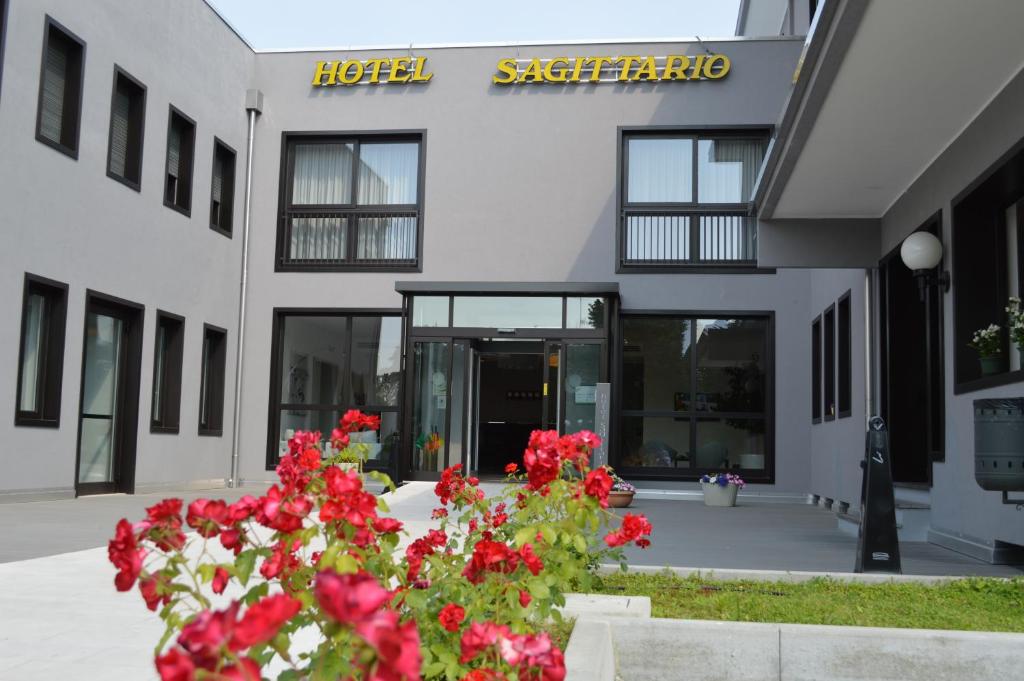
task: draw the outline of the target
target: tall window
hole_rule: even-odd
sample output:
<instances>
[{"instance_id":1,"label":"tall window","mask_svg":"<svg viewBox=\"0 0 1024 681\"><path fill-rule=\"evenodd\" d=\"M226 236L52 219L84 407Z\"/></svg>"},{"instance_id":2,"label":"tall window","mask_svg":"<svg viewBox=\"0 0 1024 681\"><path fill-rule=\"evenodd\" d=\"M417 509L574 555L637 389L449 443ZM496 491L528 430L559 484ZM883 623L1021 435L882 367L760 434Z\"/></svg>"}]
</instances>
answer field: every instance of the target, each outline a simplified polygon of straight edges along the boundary
<instances>
[{"instance_id":1,"label":"tall window","mask_svg":"<svg viewBox=\"0 0 1024 681\"><path fill-rule=\"evenodd\" d=\"M397 312L392 316L358 314L349 315L313 310L278 311L275 319L274 354L268 460L268 468L275 465L281 452L287 451L287 441L297 430L320 431L323 435L324 451L330 451L329 436L342 414L349 409L355 408L382 416L380 433L370 436L367 467L386 468L397 453L401 375L401 343L402 321Z\"/></svg>"},{"instance_id":2,"label":"tall window","mask_svg":"<svg viewBox=\"0 0 1024 681\"><path fill-rule=\"evenodd\" d=\"M192 179L196 123L171 105L169 116L167 150L165 184L164 204L188 216L191 211Z\"/></svg>"},{"instance_id":3,"label":"tall window","mask_svg":"<svg viewBox=\"0 0 1024 681\"><path fill-rule=\"evenodd\" d=\"M45 30L40 82L36 135L38 140L72 157L77 159L84 66L85 43L47 16Z\"/></svg>"},{"instance_id":4,"label":"tall window","mask_svg":"<svg viewBox=\"0 0 1024 681\"><path fill-rule=\"evenodd\" d=\"M835 306L831 305L825 312L823 318L823 347L824 359L823 363L824 381L824 420L833 420L836 416L836 396L835 333Z\"/></svg>"},{"instance_id":5,"label":"tall window","mask_svg":"<svg viewBox=\"0 0 1024 681\"><path fill-rule=\"evenodd\" d=\"M620 269L662 268L666 266L756 266L756 226L750 206L750 200L766 147L766 138L759 132L702 134L631 131L623 136L620 235Z\"/></svg>"},{"instance_id":6,"label":"tall window","mask_svg":"<svg viewBox=\"0 0 1024 681\"><path fill-rule=\"evenodd\" d=\"M0 85L2 85L3 60L7 19L7 14L8 0L0 0Z\"/></svg>"},{"instance_id":7,"label":"tall window","mask_svg":"<svg viewBox=\"0 0 1024 681\"><path fill-rule=\"evenodd\" d=\"M214 143L210 214L210 228L231 238L234 198L235 170L235 163L236 155L234 150L220 140L215 138Z\"/></svg>"},{"instance_id":8,"label":"tall window","mask_svg":"<svg viewBox=\"0 0 1024 681\"><path fill-rule=\"evenodd\" d=\"M820 315L813 321L811 329L812 386L811 392L812 410L812 423L820 423L822 416L822 327Z\"/></svg>"},{"instance_id":9,"label":"tall window","mask_svg":"<svg viewBox=\"0 0 1024 681\"><path fill-rule=\"evenodd\" d=\"M838 301L837 312L837 359L838 379L837 388L838 392L837 399L838 416L841 418L850 416L852 405L852 337L851 314L851 292L847 291Z\"/></svg>"},{"instance_id":10,"label":"tall window","mask_svg":"<svg viewBox=\"0 0 1024 681\"><path fill-rule=\"evenodd\" d=\"M622 323L622 378L621 459L616 467L642 474L693 479L708 471L741 469L748 478L765 481L773 477L770 408L774 365L770 356L771 320L769 316L724 316L720 319L662 315L626 315Z\"/></svg>"},{"instance_id":11,"label":"tall window","mask_svg":"<svg viewBox=\"0 0 1024 681\"><path fill-rule=\"evenodd\" d=\"M311 269L341 271L351 269L416 270L419 264L422 199L422 153L420 136L327 137L291 136L288 140L282 176L283 217L280 225L277 266L279 270Z\"/></svg>"},{"instance_id":12,"label":"tall window","mask_svg":"<svg viewBox=\"0 0 1024 681\"><path fill-rule=\"evenodd\" d=\"M166 312L158 311L155 341L151 420L151 432L178 433L180 422L180 398L184 341L184 318Z\"/></svg>"},{"instance_id":13,"label":"tall window","mask_svg":"<svg viewBox=\"0 0 1024 681\"><path fill-rule=\"evenodd\" d=\"M112 97L108 152L108 175L137 190L140 190L145 114L146 90L144 85L115 65Z\"/></svg>"},{"instance_id":14,"label":"tall window","mask_svg":"<svg viewBox=\"0 0 1024 681\"><path fill-rule=\"evenodd\" d=\"M68 285L31 275L26 273L23 297L15 418L15 425L59 427Z\"/></svg>"},{"instance_id":15,"label":"tall window","mask_svg":"<svg viewBox=\"0 0 1024 681\"><path fill-rule=\"evenodd\" d=\"M199 435L223 435L223 416L227 335L226 330L204 324L201 365Z\"/></svg>"}]
</instances>

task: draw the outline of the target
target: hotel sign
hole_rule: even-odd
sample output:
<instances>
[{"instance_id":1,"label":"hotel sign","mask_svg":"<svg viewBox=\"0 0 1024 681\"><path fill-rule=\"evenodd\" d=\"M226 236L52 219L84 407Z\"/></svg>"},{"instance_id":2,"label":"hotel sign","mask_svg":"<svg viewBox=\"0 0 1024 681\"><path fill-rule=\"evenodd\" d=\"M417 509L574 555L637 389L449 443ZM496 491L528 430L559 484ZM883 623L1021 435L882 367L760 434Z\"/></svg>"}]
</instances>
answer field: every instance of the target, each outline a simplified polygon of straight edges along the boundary
<instances>
[{"instance_id":1,"label":"hotel sign","mask_svg":"<svg viewBox=\"0 0 1024 681\"><path fill-rule=\"evenodd\" d=\"M687 55L649 56L602 56L519 59L509 58L499 60L496 73L492 78L493 84L508 85L540 83L566 84L618 82L623 83L703 80L718 80L727 76L731 65L728 56L720 54L701 54L693 57Z\"/></svg>"},{"instance_id":2,"label":"hotel sign","mask_svg":"<svg viewBox=\"0 0 1024 681\"><path fill-rule=\"evenodd\" d=\"M639 56L586 56L524 59L504 58L499 60L491 82L498 85L518 85L539 83L556 84L628 83L715 80L723 79L730 71L731 61L726 55L713 53L695 55ZM316 61L312 81L312 87L428 83L434 75L426 69L427 57L393 57L361 60Z\"/></svg>"}]
</instances>

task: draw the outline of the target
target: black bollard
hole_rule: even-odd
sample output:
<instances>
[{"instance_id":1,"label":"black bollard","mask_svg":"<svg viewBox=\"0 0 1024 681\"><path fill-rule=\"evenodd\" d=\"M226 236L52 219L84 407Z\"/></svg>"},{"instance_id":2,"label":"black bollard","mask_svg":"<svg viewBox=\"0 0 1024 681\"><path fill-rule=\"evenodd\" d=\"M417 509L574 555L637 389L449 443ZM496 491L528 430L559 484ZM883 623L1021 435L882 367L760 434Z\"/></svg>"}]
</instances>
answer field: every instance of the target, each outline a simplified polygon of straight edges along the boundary
<instances>
[{"instance_id":1,"label":"black bollard","mask_svg":"<svg viewBox=\"0 0 1024 681\"><path fill-rule=\"evenodd\" d=\"M889 453L888 430L882 418L876 416L870 419L867 432L865 457L861 464L863 471L861 506L861 514L856 561L854 572L859 573L869 572L898 574L902 572L896 523L894 492Z\"/></svg>"}]
</instances>

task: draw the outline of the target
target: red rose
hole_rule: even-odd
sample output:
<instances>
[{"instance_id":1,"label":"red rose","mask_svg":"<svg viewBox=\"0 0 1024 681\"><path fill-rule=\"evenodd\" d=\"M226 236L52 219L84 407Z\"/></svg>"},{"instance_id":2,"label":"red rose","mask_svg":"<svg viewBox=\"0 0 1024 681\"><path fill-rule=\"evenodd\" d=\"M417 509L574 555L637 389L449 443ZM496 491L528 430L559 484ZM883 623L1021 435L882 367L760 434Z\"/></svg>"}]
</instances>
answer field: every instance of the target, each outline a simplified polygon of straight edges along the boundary
<instances>
[{"instance_id":1,"label":"red rose","mask_svg":"<svg viewBox=\"0 0 1024 681\"><path fill-rule=\"evenodd\" d=\"M169 580L161 573L157 573L147 578L139 581L139 590L145 601L148 608L152 611L156 611L158 606L162 604L165 605L171 601L171 591L169 587Z\"/></svg>"},{"instance_id":2,"label":"red rose","mask_svg":"<svg viewBox=\"0 0 1024 681\"><path fill-rule=\"evenodd\" d=\"M461 607L452 603L450 603L443 607L439 614L438 618L443 628L450 632L458 631L462 622L465 618L465 610Z\"/></svg>"},{"instance_id":3,"label":"red rose","mask_svg":"<svg viewBox=\"0 0 1024 681\"><path fill-rule=\"evenodd\" d=\"M222 594L225 589L230 578L228 571L223 567L218 566L215 571L212 581L212 591L217 594Z\"/></svg>"},{"instance_id":4,"label":"red rose","mask_svg":"<svg viewBox=\"0 0 1024 681\"><path fill-rule=\"evenodd\" d=\"M509 635L509 628L504 625L498 625L492 622L472 622L463 634L460 643L461 652L460 663L464 664L472 660L482 651L496 644L499 638Z\"/></svg>"},{"instance_id":5,"label":"red rose","mask_svg":"<svg viewBox=\"0 0 1024 681\"><path fill-rule=\"evenodd\" d=\"M597 498L602 508L607 508L608 504L608 496L614 483L613 479L608 474L604 468L598 468L588 473L584 482L584 490L587 495Z\"/></svg>"},{"instance_id":6,"label":"red rose","mask_svg":"<svg viewBox=\"0 0 1024 681\"><path fill-rule=\"evenodd\" d=\"M191 656L194 662L204 668L212 668L220 658L223 647L228 643L235 628L237 614L239 607L238 602L233 602L227 609L220 611L204 610L183 627L177 641Z\"/></svg>"},{"instance_id":7,"label":"red rose","mask_svg":"<svg viewBox=\"0 0 1024 681\"><path fill-rule=\"evenodd\" d=\"M612 532L605 536L604 541L609 547L618 547L634 541L640 548L647 548L651 542L643 535L649 535L653 528L644 515L635 515L627 513L624 517L619 530Z\"/></svg>"},{"instance_id":8,"label":"red rose","mask_svg":"<svg viewBox=\"0 0 1024 681\"><path fill-rule=\"evenodd\" d=\"M254 660L248 657L241 657L238 665L231 665L221 670L220 674L223 679L234 681L262 681L261 672L259 664Z\"/></svg>"},{"instance_id":9,"label":"red rose","mask_svg":"<svg viewBox=\"0 0 1024 681\"><path fill-rule=\"evenodd\" d=\"M245 495L228 507L228 518L229 522L235 524L249 519L256 511L260 505L259 500L250 495Z\"/></svg>"},{"instance_id":10,"label":"red rose","mask_svg":"<svg viewBox=\"0 0 1024 681\"><path fill-rule=\"evenodd\" d=\"M510 462L505 467L505 473L510 475L515 474L518 470L518 464L514 462Z\"/></svg>"},{"instance_id":11,"label":"red rose","mask_svg":"<svg viewBox=\"0 0 1024 681\"><path fill-rule=\"evenodd\" d=\"M299 612L302 606L302 602L285 594L278 594L265 597L248 608L241 620L237 624L231 642L231 649L240 650L272 640L284 624Z\"/></svg>"},{"instance_id":12,"label":"red rose","mask_svg":"<svg viewBox=\"0 0 1024 681\"><path fill-rule=\"evenodd\" d=\"M391 610L382 610L375 613L371 618L356 625L356 632L377 651L378 659L377 678L381 681L419 680L422 660L420 650L420 641L415 621L411 620L399 625L399 615Z\"/></svg>"},{"instance_id":13,"label":"red rose","mask_svg":"<svg viewBox=\"0 0 1024 681\"><path fill-rule=\"evenodd\" d=\"M403 526L403 523L393 518L375 518L372 523L374 531L383 534L392 533L396 533L402 530Z\"/></svg>"},{"instance_id":14,"label":"red rose","mask_svg":"<svg viewBox=\"0 0 1024 681\"><path fill-rule=\"evenodd\" d=\"M365 414L358 410L348 410L338 422L343 432L348 433L361 430L379 430L380 426L380 416Z\"/></svg>"},{"instance_id":15,"label":"red rose","mask_svg":"<svg viewBox=\"0 0 1024 681\"><path fill-rule=\"evenodd\" d=\"M314 594L323 611L334 620L345 623L364 621L391 599L392 594L386 589L371 575L365 572L343 575L330 570L319 572L316 577Z\"/></svg>"},{"instance_id":16,"label":"red rose","mask_svg":"<svg viewBox=\"0 0 1024 681\"><path fill-rule=\"evenodd\" d=\"M481 539L474 547L473 552L462 573L471 583L478 584L483 581L485 572L491 572L508 574L514 571L518 565L520 556L505 544L487 539Z\"/></svg>"},{"instance_id":17,"label":"red rose","mask_svg":"<svg viewBox=\"0 0 1024 681\"><path fill-rule=\"evenodd\" d=\"M469 671L460 681L506 681L507 677L502 673L492 669L482 668Z\"/></svg>"},{"instance_id":18,"label":"red rose","mask_svg":"<svg viewBox=\"0 0 1024 681\"><path fill-rule=\"evenodd\" d=\"M118 573L115 577L115 585L118 591L129 591L141 572L143 559L146 554L145 550L139 548L130 523L125 519L121 519L117 524L115 530L115 536L108 544L108 559L118 569Z\"/></svg>"},{"instance_id":19,"label":"red rose","mask_svg":"<svg viewBox=\"0 0 1024 681\"><path fill-rule=\"evenodd\" d=\"M538 575L543 568L543 562L533 551L531 544L527 543L519 550L519 555L525 565L534 576Z\"/></svg>"},{"instance_id":20,"label":"red rose","mask_svg":"<svg viewBox=\"0 0 1024 681\"><path fill-rule=\"evenodd\" d=\"M312 509L312 503L309 498L304 495L291 496L287 491L273 485L259 501L260 505L256 512L257 521L261 524L277 531L287 533L294 532L302 528L304 518Z\"/></svg>"},{"instance_id":21,"label":"red rose","mask_svg":"<svg viewBox=\"0 0 1024 681\"><path fill-rule=\"evenodd\" d=\"M318 469L321 465L321 456L320 451L314 448L304 450L300 455L298 463L303 469L311 471Z\"/></svg>"},{"instance_id":22,"label":"red rose","mask_svg":"<svg viewBox=\"0 0 1024 681\"><path fill-rule=\"evenodd\" d=\"M168 652L155 658L155 664L161 681L194 681L195 667L190 657L177 648L171 648Z\"/></svg>"},{"instance_id":23,"label":"red rose","mask_svg":"<svg viewBox=\"0 0 1024 681\"><path fill-rule=\"evenodd\" d=\"M228 509L224 501L218 500L199 499L189 504L186 521L189 526L195 528L200 535L207 538L215 536L219 533L221 524L225 523L228 519Z\"/></svg>"},{"instance_id":24,"label":"red rose","mask_svg":"<svg viewBox=\"0 0 1024 681\"><path fill-rule=\"evenodd\" d=\"M232 550L235 555L239 555L243 548L247 538L244 530L231 528L223 530L220 535L220 542L225 549Z\"/></svg>"},{"instance_id":25,"label":"red rose","mask_svg":"<svg viewBox=\"0 0 1024 681\"><path fill-rule=\"evenodd\" d=\"M531 596L526 590L521 590L519 594L519 602L522 608L528 607L532 600Z\"/></svg>"},{"instance_id":26,"label":"red rose","mask_svg":"<svg viewBox=\"0 0 1024 681\"><path fill-rule=\"evenodd\" d=\"M434 519L446 518L448 515L448 510L442 507L440 508L433 509L431 516L433 520Z\"/></svg>"}]
</instances>

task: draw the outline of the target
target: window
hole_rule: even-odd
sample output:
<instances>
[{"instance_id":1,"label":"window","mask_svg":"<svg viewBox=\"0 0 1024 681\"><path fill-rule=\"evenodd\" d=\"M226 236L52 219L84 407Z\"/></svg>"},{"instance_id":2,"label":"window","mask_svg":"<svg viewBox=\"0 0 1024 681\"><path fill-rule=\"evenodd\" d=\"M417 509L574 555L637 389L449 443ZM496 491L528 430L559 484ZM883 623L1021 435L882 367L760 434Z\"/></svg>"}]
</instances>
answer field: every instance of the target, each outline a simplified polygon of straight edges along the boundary
<instances>
[{"instance_id":1,"label":"window","mask_svg":"<svg viewBox=\"0 0 1024 681\"><path fill-rule=\"evenodd\" d=\"M169 115L164 204L188 216L191 211L192 178L195 134L195 122L172 106Z\"/></svg>"},{"instance_id":2,"label":"window","mask_svg":"<svg viewBox=\"0 0 1024 681\"><path fill-rule=\"evenodd\" d=\"M837 334L838 391L837 402L838 414L840 418L851 416L852 390L852 361L851 292L847 291L838 301Z\"/></svg>"},{"instance_id":3,"label":"window","mask_svg":"<svg viewBox=\"0 0 1024 681\"><path fill-rule=\"evenodd\" d=\"M18 370L15 425L59 427L68 285L26 273L25 277Z\"/></svg>"},{"instance_id":4,"label":"window","mask_svg":"<svg viewBox=\"0 0 1024 681\"><path fill-rule=\"evenodd\" d=\"M767 144L762 132L727 132L702 134L637 131L623 135L619 261L620 269L635 270L670 267L715 266L756 266L756 222L751 211L750 200Z\"/></svg>"},{"instance_id":5,"label":"window","mask_svg":"<svg viewBox=\"0 0 1024 681\"><path fill-rule=\"evenodd\" d=\"M1020 296L1024 246L1024 140L1021 141L952 201L952 228L951 239L954 324L952 350L954 358L955 393L962 393L1024 380L1024 371L1020 367L1020 358L1006 331L1007 323L1006 308L1009 296ZM1002 333L999 367L987 361L984 371L977 352L968 345L976 331L992 324L1000 325Z\"/></svg>"},{"instance_id":6,"label":"window","mask_svg":"<svg viewBox=\"0 0 1024 681\"><path fill-rule=\"evenodd\" d=\"M323 451L330 451L329 434L345 411L355 408L381 416L382 422L380 432L371 436L366 464L367 468L387 468L398 452L399 413L401 381L402 321L399 311L392 314L347 313L333 311L307 310L278 311L275 317L274 343L268 440L268 470L276 465L281 453L287 451L287 442L297 430L319 431L324 435Z\"/></svg>"},{"instance_id":7,"label":"window","mask_svg":"<svg viewBox=\"0 0 1024 681\"><path fill-rule=\"evenodd\" d=\"M773 363L770 352L772 317L764 315L730 315L718 318L666 315L625 315L622 320L620 459L616 468L628 469L634 474L695 479L707 471L742 469L745 478L764 481L773 478L770 403Z\"/></svg>"},{"instance_id":8,"label":"window","mask_svg":"<svg viewBox=\"0 0 1024 681\"><path fill-rule=\"evenodd\" d=\"M422 158L421 136L395 136L391 135L318 137L293 135L287 138L282 173L282 219L279 231L277 270L314 270L341 271L353 269L419 270L422 203Z\"/></svg>"},{"instance_id":9,"label":"window","mask_svg":"<svg viewBox=\"0 0 1024 681\"><path fill-rule=\"evenodd\" d=\"M7 19L7 10L8 4L7 0L0 0L0 85L2 85L3 60L5 40Z\"/></svg>"},{"instance_id":10,"label":"window","mask_svg":"<svg viewBox=\"0 0 1024 681\"><path fill-rule=\"evenodd\" d=\"M145 86L115 65L111 107L107 174L112 178L120 181L136 190L140 190L144 129L146 90Z\"/></svg>"},{"instance_id":11,"label":"window","mask_svg":"<svg viewBox=\"0 0 1024 681\"><path fill-rule=\"evenodd\" d=\"M201 364L199 434L219 436L223 434L223 414L227 333L224 329L204 324Z\"/></svg>"},{"instance_id":12,"label":"window","mask_svg":"<svg viewBox=\"0 0 1024 681\"><path fill-rule=\"evenodd\" d=\"M823 340L824 364L823 368L824 376L824 417L826 421L835 419L836 415L835 366L835 304L826 309L823 318Z\"/></svg>"},{"instance_id":13,"label":"window","mask_svg":"<svg viewBox=\"0 0 1024 681\"><path fill-rule=\"evenodd\" d=\"M234 199L235 167L236 151L215 137L214 144L210 213L210 228L230 238L232 234L232 223Z\"/></svg>"},{"instance_id":14,"label":"window","mask_svg":"<svg viewBox=\"0 0 1024 681\"><path fill-rule=\"evenodd\" d=\"M812 323L811 343L812 351L812 389L811 393L812 405L812 423L820 423L822 416L822 359L821 348L822 344L821 323L820 315Z\"/></svg>"},{"instance_id":15,"label":"window","mask_svg":"<svg viewBox=\"0 0 1024 681\"><path fill-rule=\"evenodd\" d=\"M84 66L85 43L61 26L51 18L47 16L44 38L37 119L36 139L72 157L77 159Z\"/></svg>"},{"instance_id":16,"label":"window","mask_svg":"<svg viewBox=\"0 0 1024 681\"><path fill-rule=\"evenodd\" d=\"M181 384L184 341L184 317L158 310L155 340L153 382L152 391L151 432L179 433Z\"/></svg>"}]
</instances>

